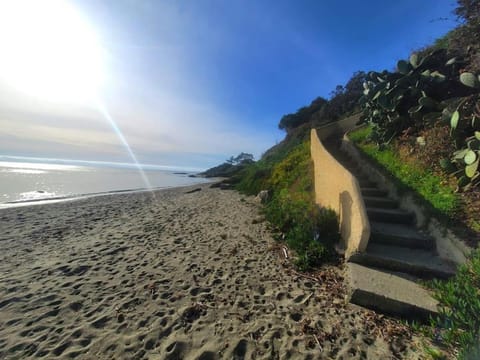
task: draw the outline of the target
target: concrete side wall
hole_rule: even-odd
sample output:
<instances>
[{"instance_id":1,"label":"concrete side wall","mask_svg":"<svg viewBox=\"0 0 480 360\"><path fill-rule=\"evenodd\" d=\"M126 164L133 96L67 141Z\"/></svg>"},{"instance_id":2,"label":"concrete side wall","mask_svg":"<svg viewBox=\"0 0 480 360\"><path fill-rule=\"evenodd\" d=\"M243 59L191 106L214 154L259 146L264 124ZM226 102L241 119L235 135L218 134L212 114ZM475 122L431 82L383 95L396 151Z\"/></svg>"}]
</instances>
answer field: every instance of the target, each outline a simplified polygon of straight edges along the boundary
<instances>
[{"instance_id":1,"label":"concrete side wall","mask_svg":"<svg viewBox=\"0 0 480 360\"><path fill-rule=\"evenodd\" d=\"M355 177L339 163L324 147L315 129L311 129L311 153L314 164L314 176L316 203L323 207L331 208L339 214L340 230L342 241L342 246L347 259L356 252L362 252L366 249L370 235L370 226L366 212L365 205L361 194L359 185Z\"/></svg>"}]
</instances>

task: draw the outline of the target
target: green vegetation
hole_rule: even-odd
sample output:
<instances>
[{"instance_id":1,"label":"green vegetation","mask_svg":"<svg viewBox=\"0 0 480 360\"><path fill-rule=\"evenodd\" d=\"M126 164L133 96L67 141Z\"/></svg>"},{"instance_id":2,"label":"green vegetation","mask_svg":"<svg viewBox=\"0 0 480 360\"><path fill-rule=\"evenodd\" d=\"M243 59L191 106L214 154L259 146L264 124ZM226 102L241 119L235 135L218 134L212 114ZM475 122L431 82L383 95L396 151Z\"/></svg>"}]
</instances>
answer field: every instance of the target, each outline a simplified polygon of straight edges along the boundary
<instances>
[{"instance_id":1,"label":"green vegetation","mask_svg":"<svg viewBox=\"0 0 480 360\"><path fill-rule=\"evenodd\" d=\"M480 2L477 0L457 0L457 6L454 12L462 24L445 35L434 43L433 47L442 47L452 52L463 54L466 62L465 70L474 73L480 72L480 59L479 55L480 49Z\"/></svg>"},{"instance_id":2,"label":"green vegetation","mask_svg":"<svg viewBox=\"0 0 480 360\"><path fill-rule=\"evenodd\" d=\"M236 189L248 195L256 195L262 190L269 189L269 180L272 172L275 165L284 160L294 149L307 141L309 132L309 128L302 126L292 130L290 134L288 134L285 140L265 152L260 160L246 167L232 178L232 180L236 185Z\"/></svg>"},{"instance_id":3,"label":"green vegetation","mask_svg":"<svg viewBox=\"0 0 480 360\"><path fill-rule=\"evenodd\" d=\"M369 126L352 133L350 137L362 151L392 174L404 186L413 189L430 203L432 207L478 234L480 227L478 219L480 172L480 0L458 0L455 13L463 23L430 46L412 54L408 60L399 60L396 72L383 71L367 73L362 101L363 119ZM434 281L435 295L441 306L440 315L432 321L432 333L434 340L449 346L451 351L459 350L459 359L480 359L480 250L476 249L466 264L461 267L455 277L446 282ZM433 358L443 358L441 353L429 350L428 354ZM449 175L457 177L457 193Z\"/></svg>"},{"instance_id":4,"label":"green vegetation","mask_svg":"<svg viewBox=\"0 0 480 360\"><path fill-rule=\"evenodd\" d=\"M358 129L349 133L348 136L354 143L363 143L370 139L371 133L372 135L372 130L371 126L363 126Z\"/></svg>"},{"instance_id":5,"label":"green vegetation","mask_svg":"<svg viewBox=\"0 0 480 360\"><path fill-rule=\"evenodd\" d=\"M345 86L339 84L332 93L329 100L319 97L312 101L310 105L301 108L295 113L284 115L279 122L279 128L286 131L286 138L266 152L259 161L249 165L231 176L230 181L235 184L236 189L248 195L256 195L262 190L269 190L270 196L264 208L267 219L282 232L281 237L297 255L296 266L302 270L307 270L329 259L333 253L333 244L339 237L337 216L333 210L321 209L314 203L312 164L310 160L309 137L310 129L342 118L359 110L359 100L362 95L366 73L360 71L353 74Z\"/></svg>"},{"instance_id":6,"label":"green vegetation","mask_svg":"<svg viewBox=\"0 0 480 360\"><path fill-rule=\"evenodd\" d=\"M432 325L437 328L440 332L437 331L437 337L448 345L460 348L459 359L471 360L480 358L480 250L476 250L472 255L470 261L459 268L455 277L446 282L434 281L435 296L442 306L438 317L432 321Z\"/></svg>"},{"instance_id":7,"label":"green vegetation","mask_svg":"<svg viewBox=\"0 0 480 360\"><path fill-rule=\"evenodd\" d=\"M305 140L292 148L292 143L285 143L274 152L270 152L269 157L249 166L238 176L236 188L245 194L257 194L260 190L268 189L270 193L269 199L264 208L266 219L282 233L281 237L291 249L295 251L297 256L295 262L296 266L303 271L319 265L330 259L333 254L333 244L338 238L338 224L335 212L318 208L314 201L313 186L313 172L310 154L310 143Z\"/></svg>"},{"instance_id":8,"label":"green vegetation","mask_svg":"<svg viewBox=\"0 0 480 360\"><path fill-rule=\"evenodd\" d=\"M363 119L372 126L372 140L380 144L387 144L405 132L414 134L440 121L451 126L452 143L456 144L458 150L451 154L450 159L442 159L442 167L458 176L459 187L474 186L480 182L480 84L479 77L469 72L461 72L467 62L458 54L449 53L446 49L436 49L422 56L416 53L412 54L408 61L400 60L397 65L397 72L370 72L364 85L363 110Z\"/></svg>"},{"instance_id":9,"label":"green vegetation","mask_svg":"<svg viewBox=\"0 0 480 360\"><path fill-rule=\"evenodd\" d=\"M255 195L262 190L269 190L269 198L264 207L265 216L281 233L280 239L296 252L296 264L299 269L306 270L328 260L332 253L332 244L339 238L336 214L332 211L318 209L314 202L312 167L310 160L308 137L309 129L338 120L362 109L362 118L369 126L350 133L350 137L365 154L380 165L398 181L400 188L413 190L430 204L433 212L463 224L466 231L480 232L478 187L480 180L480 0L457 0L456 14L463 23L430 46L411 54L408 59L398 61L396 72L356 72L345 86L337 86L328 100L319 96L308 105L280 118L279 127L287 132L285 140L268 150L259 161L247 165L233 175L231 179L237 189L247 194ZM459 350L461 359L480 359L480 250L476 250L467 264L463 266L455 277L448 281L434 283L436 294L442 308L439 317L432 322L436 330L431 331L435 339L444 342L453 351ZM445 358L436 348L426 348L425 352L433 358Z\"/></svg>"},{"instance_id":10,"label":"green vegetation","mask_svg":"<svg viewBox=\"0 0 480 360\"><path fill-rule=\"evenodd\" d=\"M209 169L199 175L207 177L229 177L234 175L238 173L247 166L254 163L254 155L242 152L235 157L232 156L227 160L223 163L219 165Z\"/></svg>"},{"instance_id":11,"label":"green vegetation","mask_svg":"<svg viewBox=\"0 0 480 360\"><path fill-rule=\"evenodd\" d=\"M458 0L455 13L463 23L430 46L410 55L409 60L398 60L396 72L383 71L367 73L362 102L365 121L373 126L372 139L380 144L385 144L407 133L411 136L438 123L447 124L451 127L451 142L456 148L447 157L437 160L447 172L455 175L458 180L458 186L464 190L477 187L480 183L480 14L480 0Z\"/></svg>"},{"instance_id":12,"label":"green vegetation","mask_svg":"<svg viewBox=\"0 0 480 360\"><path fill-rule=\"evenodd\" d=\"M363 92L363 84L366 78L366 72L359 71L354 73L345 86L341 85L337 85L334 91L331 92L331 96L329 100L319 97L312 101L310 105L301 108L295 113L284 115L281 119L278 126L287 132L287 136L294 130L301 126L316 127L335 121L354 113L359 110L359 100Z\"/></svg>"},{"instance_id":13,"label":"green vegetation","mask_svg":"<svg viewBox=\"0 0 480 360\"><path fill-rule=\"evenodd\" d=\"M360 149L372 159L388 171L392 175L399 180L402 185L413 190L423 197L432 207L441 213L450 216L454 215L458 207L459 198L452 187L444 183L441 178L428 169L424 168L418 164L407 162L400 158L397 151L390 145L379 146L371 142L372 131L372 127L364 127L350 134L351 140L355 142Z\"/></svg>"}]
</instances>

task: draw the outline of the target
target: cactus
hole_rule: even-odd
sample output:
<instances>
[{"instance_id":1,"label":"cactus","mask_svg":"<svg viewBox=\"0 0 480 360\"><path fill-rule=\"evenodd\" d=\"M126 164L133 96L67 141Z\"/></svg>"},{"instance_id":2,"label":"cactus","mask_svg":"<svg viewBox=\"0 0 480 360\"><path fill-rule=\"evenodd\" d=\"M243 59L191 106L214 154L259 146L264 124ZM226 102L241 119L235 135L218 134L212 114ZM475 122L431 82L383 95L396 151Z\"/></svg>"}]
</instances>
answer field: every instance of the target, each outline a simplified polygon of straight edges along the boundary
<instances>
[{"instance_id":1,"label":"cactus","mask_svg":"<svg viewBox=\"0 0 480 360\"><path fill-rule=\"evenodd\" d=\"M461 176L458 181L458 184L459 188L462 188L467 186L470 182L469 178L465 176Z\"/></svg>"},{"instance_id":2,"label":"cactus","mask_svg":"<svg viewBox=\"0 0 480 360\"><path fill-rule=\"evenodd\" d=\"M464 160L465 164L470 165L474 163L477 158L477 154L472 150L468 150L465 155L464 158Z\"/></svg>"},{"instance_id":3,"label":"cactus","mask_svg":"<svg viewBox=\"0 0 480 360\"><path fill-rule=\"evenodd\" d=\"M419 98L418 103L420 105L424 108L431 110L436 110L439 108L439 104L433 99L427 96L422 96L424 97Z\"/></svg>"},{"instance_id":4,"label":"cactus","mask_svg":"<svg viewBox=\"0 0 480 360\"><path fill-rule=\"evenodd\" d=\"M457 59L458 58L454 57L450 59L444 64L448 66L451 65L455 64L457 61Z\"/></svg>"},{"instance_id":5,"label":"cactus","mask_svg":"<svg viewBox=\"0 0 480 360\"><path fill-rule=\"evenodd\" d=\"M435 71L431 73L431 77L436 81L438 82L442 82L446 80L446 76L441 73L437 71Z\"/></svg>"},{"instance_id":6,"label":"cactus","mask_svg":"<svg viewBox=\"0 0 480 360\"><path fill-rule=\"evenodd\" d=\"M460 117L458 110L456 110L452 115L451 117L450 124L453 130L457 128Z\"/></svg>"},{"instance_id":7,"label":"cactus","mask_svg":"<svg viewBox=\"0 0 480 360\"><path fill-rule=\"evenodd\" d=\"M461 58L449 56L446 50L439 49L422 56L413 53L408 60L397 61L397 72L370 72L364 85L364 95L361 100L363 105L363 120L372 125L372 139L380 145L387 143L407 128L418 130L438 121L450 123L452 139L459 150L453 153L450 160L441 161L441 166L458 177L459 188L480 184L480 76L467 72L457 75L465 63ZM472 110L472 103L476 95L478 100L477 110Z\"/></svg>"},{"instance_id":8,"label":"cactus","mask_svg":"<svg viewBox=\"0 0 480 360\"><path fill-rule=\"evenodd\" d=\"M451 174L458 170L457 169L454 165L450 159L441 159L440 161L440 165L446 172L450 174Z\"/></svg>"},{"instance_id":9,"label":"cactus","mask_svg":"<svg viewBox=\"0 0 480 360\"><path fill-rule=\"evenodd\" d=\"M465 72L460 75L460 82L466 86L473 88L477 88L480 87L480 82L478 77L473 74L469 72Z\"/></svg>"},{"instance_id":10,"label":"cactus","mask_svg":"<svg viewBox=\"0 0 480 360\"><path fill-rule=\"evenodd\" d=\"M405 75L409 73L411 69L411 68L410 64L403 60L399 60L401 61L398 61L397 66L398 72Z\"/></svg>"},{"instance_id":11,"label":"cactus","mask_svg":"<svg viewBox=\"0 0 480 360\"><path fill-rule=\"evenodd\" d=\"M470 164L465 167L465 173L467 177L471 179L474 178L477 173L477 172L479 165L479 160L477 159L476 161Z\"/></svg>"},{"instance_id":12,"label":"cactus","mask_svg":"<svg viewBox=\"0 0 480 360\"><path fill-rule=\"evenodd\" d=\"M417 54L413 53L410 57L410 63L414 68L418 68L420 64L419 62L419 58Z\"/></svg>"}]
</instances>

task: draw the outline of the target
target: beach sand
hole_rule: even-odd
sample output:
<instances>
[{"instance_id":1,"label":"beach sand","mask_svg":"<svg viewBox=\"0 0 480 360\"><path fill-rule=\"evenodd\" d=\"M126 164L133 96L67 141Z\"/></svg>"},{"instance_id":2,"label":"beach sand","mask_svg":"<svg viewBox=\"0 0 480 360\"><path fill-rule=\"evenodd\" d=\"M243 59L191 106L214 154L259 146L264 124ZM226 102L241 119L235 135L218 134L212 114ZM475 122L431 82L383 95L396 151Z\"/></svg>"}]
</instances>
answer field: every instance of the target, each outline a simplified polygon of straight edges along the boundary
<instances>
[{"instance_id":1,"label":"beach sand","mask_svg":"<svg viewBox=\"0 0 480 360\"><path fill-rule=\"evenodd\" d=\"M101 196L81 200L0 210L0 358L150 359L363 359L418 358L419 339L399 322L346 303L341 266L327 266L316 273L306 276L295 272L259 212L260 206L254 199L229 190L212 189L209 185L156 191L154 198L149 192Z\"/></svg>"}]
</instances>

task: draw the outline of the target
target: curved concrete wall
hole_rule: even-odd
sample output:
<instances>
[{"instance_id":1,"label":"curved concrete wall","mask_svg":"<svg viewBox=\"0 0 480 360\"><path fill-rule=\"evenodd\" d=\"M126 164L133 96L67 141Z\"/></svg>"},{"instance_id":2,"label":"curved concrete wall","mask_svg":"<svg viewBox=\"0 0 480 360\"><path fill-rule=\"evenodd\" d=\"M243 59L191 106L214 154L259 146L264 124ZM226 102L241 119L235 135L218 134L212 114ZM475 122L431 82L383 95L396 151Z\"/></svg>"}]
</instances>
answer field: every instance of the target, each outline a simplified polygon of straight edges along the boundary
<instances>
[{"instance_id":1,"label":"curved concrete wall","mask_svg":"<svg viewBox=\"0 0 480 360\"><path fill-rule=\"evenodd\" d=\"M342 245L346 258L348 258L355 253L365 251L370 237L370 226L366 212L365 205L360 190L358 182L354 176L339 163L325 148L322 143L316 129L311 129L311 154L314 164L314 178L316 203L323 207L331 208L339 214L340 231L342 240ZM328 137L324 134L332 134L339 131L343 131L342 127L336 124L336 128L323 127L319 132L323 131L321 136L322 140Z\"/></svg>"}]
</instances>

